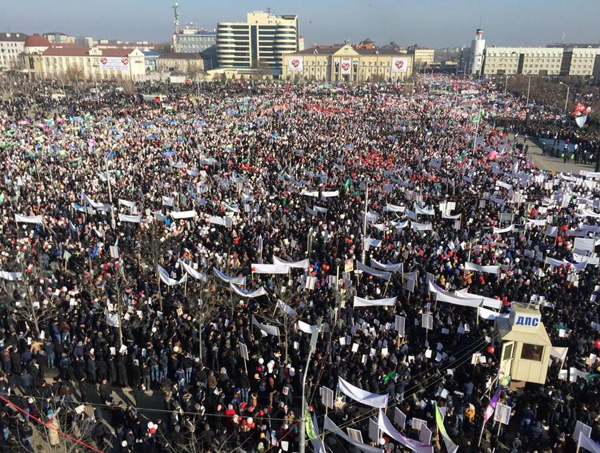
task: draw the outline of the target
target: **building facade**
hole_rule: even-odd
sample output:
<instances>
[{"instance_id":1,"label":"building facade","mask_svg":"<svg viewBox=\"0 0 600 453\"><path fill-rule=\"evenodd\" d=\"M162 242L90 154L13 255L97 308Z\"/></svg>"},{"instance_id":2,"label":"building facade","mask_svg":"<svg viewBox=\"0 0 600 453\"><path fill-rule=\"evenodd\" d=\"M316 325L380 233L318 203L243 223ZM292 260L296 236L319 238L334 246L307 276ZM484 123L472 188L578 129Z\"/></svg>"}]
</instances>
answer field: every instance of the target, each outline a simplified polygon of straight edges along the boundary
<instances>
[{"instance_id":1,"label":"building facade","mask_svg":"<svg viewBox=\"0 0 600 453\"><path fill-rule=\"evenodd\" d=\"M196 53L203 52L216 45L217 38L217 34L216 30L191 29L185 28L172 35L173 51L179 53Z\"/></svg>"},{"instance_id":2,"label":"building facade","mask_svg":"<svg viewBox=\"0 0 600 453\"><path fill-rule=\"evenodd\" d=\"M570 56L569 75L576 76L593 76L595 65L597 60L600 60L600 46L596 46L594 47L590 46L588 47L577 47L569 48L565 50L566 57Z\"/></svg>"},{"instance_id":3,"label":"building facade","mask_svg":"<svg viewBox=\"0 0 600 453\"><path fill-rule=\"evenodd\" d=\"M284 55L298 51L298 17L294 15L273 15L269 12L253 12L247 14L247 22L222 22L217 25L217 55L219 68L254 69L268 71L276 75L281 74L284 63Z\"/></svg>"},{"instance_id":4,"label":"building facade","mask_svg":"<svg viewBox=\"0 0 600 453\"><path fill-rule=\"evenodd\" d=\"M172 74L182 75L192 77L196 76L207 69L212 69L210 66L205 64L202 54L198 53L189 53L165 52L159 56L156 63L156 69L161 72L168 72Z\"/></svg>"},{"instance_id":5,"label":"building facade","mask_svg":"<svg viewBox=\"0 0 600 453\"><path fill-rule=\"evenodd\" d=\"M413 56L413 63L416 68L428 67L434 64L435 58L435 49L424 48L415 46L408 49L408 53Z\"/></svg>"},{"instance_id":6,"label":"building facade","mask_svg":"<svg viewBox=\"0 0 600 453\"><path fill-rule=\"evenodd\" d=\"M376 48L368 49L356 48L348 44L340 47L313 48L290 54L284 56L282 79L290 81L373 82L398 82L405 81L412 76L413 66L413 56L401 53L397 50Z\"/></svg>"},{"instance_id":7,"label":"building facade","mask_svg":"<svg viewBox=\"0 0 600 453\"><path fill-rule=\"evenodd\" d=\"M561 75L561 69L563 61L563 49L559 48L537 47L489 47L485 49L485 57L483 73L486 75L505 74L548 75Z\"/></svg>"},{"instance_id":8,"label":"building facade","mask_svg":"<svg viewBox=\"0 0 600 453\"><path fill-rule=\"evenodd\" d=\"M24 50L24 45L28 35L22 33L6 32L4 33L0 33L0 70L18 69L21 65L22 61L21 56Z\"/></svg>"},{"instance_id":9,"label":"building facade","mask_svg":"<svg viewBox=\"0 0 600 453\"><path fill-rule=\"evenodd\" d=\"M39 79L51 79L67 81L143 81L145 77L145 67L144 54L138 49L103 49L72 46L64 47L53 45L45 38L39 35L34 35L26 39L23 58L25 68L32 78Z\"/></svg>"},{"instance_id":10,"label":"building facade","mask_svg":"<svg viewBox=\"0 0 600 453\"><path fill-rule=\"evenodd\" d=\"M498 46L486 47L482 30L477 29L476 39L472 41L470 49L464 49L461 60L461 65L465 73L482 75L517 74L548 76L577 76L588 77L593 76L596 62L600 54L600 44L556 44L543 47L514 47Z\"/></svg>"},{"instance_id":11,"label":"building facade","mask_svg":"<svg viewBox=\"0 0 600 453\"><path fill-rule=\"evenodd\" d=\"M76 37L67 35L66 33L51 31L53 32L48 32L41 35L46 38L51 44L75 44Z\"/></svg>"}]
</instances>

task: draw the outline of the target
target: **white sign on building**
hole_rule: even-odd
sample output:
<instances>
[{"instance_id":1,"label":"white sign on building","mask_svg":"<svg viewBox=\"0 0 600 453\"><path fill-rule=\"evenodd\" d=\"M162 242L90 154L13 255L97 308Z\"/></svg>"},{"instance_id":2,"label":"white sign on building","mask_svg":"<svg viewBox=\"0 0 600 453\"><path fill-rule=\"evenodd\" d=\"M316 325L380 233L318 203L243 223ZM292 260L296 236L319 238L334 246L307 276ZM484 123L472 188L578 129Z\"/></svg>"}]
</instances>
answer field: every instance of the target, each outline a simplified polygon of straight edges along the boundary
<instances>
[{"instance_id":1,"label":"white sign on building","mask_svg":"<svg viewBox=\"0 0 600 453\"><path fill-rule=\"evenodd\" d=\"M101 70L109 70L124 71L129 70L129 57L101 57L99 60Z\"/></svg>"},{"instance_id":2,"label":"white sign on building","mask_svg":"<svg viewBox=\"0 0 600 453\"><path fill-rule=\"evenodd\" d=\"M293 57L288 60L288 70L291 71L302 71L303 69L303 57Z\"/></svg>"},{"instance_id":3,"label":"white sign on building","mask_svg":"<svg viewBox=\"0 0 600 453\"><path fill-rule=\"evenodd\" d=\"M401 72L403 73L407 71L408 63L408 59L406 58L392 58L392 69L391 67L392 72L396 73Z\"/></svg>"},{"instance_id":4,"label":"white sign on building","mask_svg":"<svg viewBox=\"0 0 600 453\"><path fill-rule=\"evenodd\" d=\"M351 60L342 59L340 66L342 76L343 75L349 75L351 72L351 65L352 67Z\"/></svg>"}]
</instances>

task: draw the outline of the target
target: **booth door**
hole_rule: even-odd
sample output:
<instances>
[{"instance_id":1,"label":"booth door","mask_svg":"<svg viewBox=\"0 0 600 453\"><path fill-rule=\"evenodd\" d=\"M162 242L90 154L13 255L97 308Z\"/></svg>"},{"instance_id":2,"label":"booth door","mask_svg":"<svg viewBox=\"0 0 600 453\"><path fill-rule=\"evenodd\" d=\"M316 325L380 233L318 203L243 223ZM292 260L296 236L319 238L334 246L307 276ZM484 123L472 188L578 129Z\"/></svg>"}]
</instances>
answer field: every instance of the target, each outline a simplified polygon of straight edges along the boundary
<instances>
[{"instance_id":1,"label":"booth door","mask_svg":"<svg viewBox=\"0 0 600 453\"><path fill-rule=\"evenodd\" d=\"M514 357L515 353L515 343L512 341L503 343L501 359L500 364L500 368L504 373L504 377L508 377L511 373L512 361Z\"/></svg>"}]
</instances>

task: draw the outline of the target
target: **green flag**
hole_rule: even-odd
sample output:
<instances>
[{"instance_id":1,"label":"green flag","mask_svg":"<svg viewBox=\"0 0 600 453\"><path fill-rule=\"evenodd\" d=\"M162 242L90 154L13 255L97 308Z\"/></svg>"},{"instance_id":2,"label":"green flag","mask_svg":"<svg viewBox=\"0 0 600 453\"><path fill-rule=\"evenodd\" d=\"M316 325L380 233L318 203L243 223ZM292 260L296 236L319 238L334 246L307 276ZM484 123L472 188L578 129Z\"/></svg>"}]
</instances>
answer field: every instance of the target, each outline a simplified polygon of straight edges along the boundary
<instances>
[{"instance_id":1,"label":"green flag","mask_svg":"<svg viewBox=\"0 0 600 453\"><path fill-rule=\"evenodd\" d=\"M396 376L396 371L392 371L383 377L383 380L384 384L387 384L390 379L394 379Z\"/></svg>"},{"instance_id":2,"label":"green flag","mask_svg":"<svg viewBox=\"0 0 600 453\"><path fill-rule=\"evenodd\" d=\"M308 409L307 409L305 413L306 427L306 433L307 437L311 440L316 439L318 436L315 430L312 419L311 415Z\"/></svg>"},{"instance_id":3,"label":"green flag","mask_svg":"<svg viewBox=\"0 0 600 453\"><path fill-rule=\"evenodd\" d=\"M476 123L480 122L483 118L483 110L479 110L479 112L475 114L472 118L472 123Z\"/></svg>"},{"instance_id":4,"label":"green flag","mask_svg":"<svg viewBox=\"0 0 600 453\"><path fill-rule=\"evenodd\" d=\"M352 180L349 176L344 184L344 189L348 190L348 189L352 187Z\"/></svg>"},{"instance_id":5,"label":"green flag","mask_svg":"<svg viewBox=\"0 0 600 453\"><path fill-rule=\"evenodd\" d=\"M585 379L588 381L590 381L594 379L600 378L600 374L588 374Z\"/></svg>"},{"instance_id":6,"label":"green flag","mask_svg":"<svg viewBox=\"0 0 600 453\"><path fill-rule=\"evenodd\" d=\"M458 451L458 446L452 441L447 432L443 423L443 416L436 403L434 403L435 409L435 414L437 426L446 446L448 453L454 453Z\"/></svg>"}]
</instances>

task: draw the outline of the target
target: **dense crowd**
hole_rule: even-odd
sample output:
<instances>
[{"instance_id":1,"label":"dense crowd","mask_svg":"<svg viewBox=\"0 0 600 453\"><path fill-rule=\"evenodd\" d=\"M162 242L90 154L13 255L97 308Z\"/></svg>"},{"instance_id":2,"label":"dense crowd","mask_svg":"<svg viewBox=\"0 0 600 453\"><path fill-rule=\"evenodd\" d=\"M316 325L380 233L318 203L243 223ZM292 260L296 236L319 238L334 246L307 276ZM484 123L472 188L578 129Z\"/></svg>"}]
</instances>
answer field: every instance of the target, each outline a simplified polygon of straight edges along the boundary
<instances>
[{"instance_id":1,"label":"dense crowd","mask_svg":"<svg viewBox=\"0 0 600 453\"><path fill-rule=\"evenodd\" d=\"M446 449L436 424L435 402L444 416L445 431L461 451L574 452L573 432L578 421L592 427L591 439L599 440L599 366L598 259L593 251L575 250L575 238L597 240L600 224L598 174L556 175L540 171L498 123L523 123L523 103L480 83L437 79L457 89L450 97L421 87L409 94L402 85L335 86L228 83L174 90L163 100L150 101L112 89L96 97L73 96L55 101L34 88L29 96L5 102L0 111L0 150L4 169L0 187L0 258L2 311L0 337L1 446L8 451L30 451L34 430L51 445L74 442L66 434L106 452L231 451L264 452L299 451L300 419L310 418L309 436L320 430L326 449L338 453L357 448L323 425L326 418L344 430L357 429L374 450L403 451L407 448L386 434L370 435L370 421L378 412L337 390L340 378L366 392L389 396L387 415L392 420L396 407L406 414L405 437L419 440L416 419L424 420L433 433L429 442L437 452ZM492 319L510 312L515 301L537 305L554 347L569 347L565 357L553 357L545 385L514 386L500 367L501 341ZM497 309L483 317L478 309L437 300L440 293L462 290L497 302ZM482 432L484 411L495 394L512 409L511 424L502 427L490 419ZM355 297L371 300L397 298L391 306L357 306ZM325 408L321 387L335 391L335 408ZM309 362L311 334L317 328L317 343ZM403 336L397 330L397 314L406 319ZM425 314L433 316L431 330L421 324ZM159 93L163 86L143 86L145 93ZM308 418L302 409L302 394L306 396Z\"/></svg>"}]
</instances>

